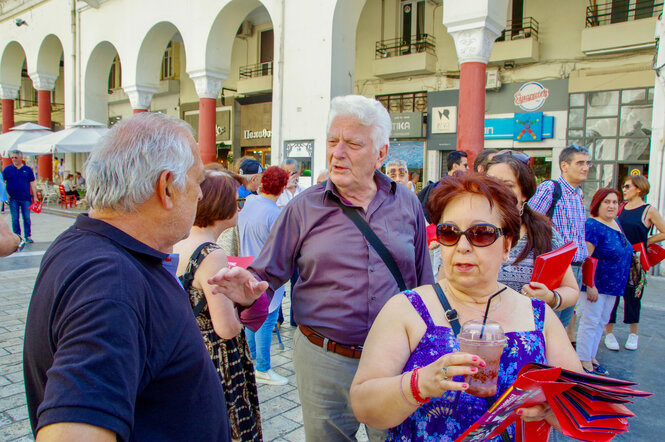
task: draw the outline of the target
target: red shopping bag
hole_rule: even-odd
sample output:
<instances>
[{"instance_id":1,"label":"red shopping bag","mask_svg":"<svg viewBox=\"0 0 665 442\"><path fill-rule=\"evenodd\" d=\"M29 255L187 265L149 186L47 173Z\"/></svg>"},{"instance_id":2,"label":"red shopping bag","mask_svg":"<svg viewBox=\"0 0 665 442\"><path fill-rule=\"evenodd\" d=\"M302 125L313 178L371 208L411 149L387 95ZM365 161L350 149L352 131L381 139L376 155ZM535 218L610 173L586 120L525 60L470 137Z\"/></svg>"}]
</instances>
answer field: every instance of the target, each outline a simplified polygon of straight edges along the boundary
<instances>
[{"instance_id":1,"label":"red shopping bag","mask_svg":"<svg viewBox=\"0 0 665 442\"><path fill-rule=\"evenodd\" d=\"M35 201L29 206L29 210L30 210L35 213L40 213L42 209L42 201Z\"/></svg>"}]
</instances>

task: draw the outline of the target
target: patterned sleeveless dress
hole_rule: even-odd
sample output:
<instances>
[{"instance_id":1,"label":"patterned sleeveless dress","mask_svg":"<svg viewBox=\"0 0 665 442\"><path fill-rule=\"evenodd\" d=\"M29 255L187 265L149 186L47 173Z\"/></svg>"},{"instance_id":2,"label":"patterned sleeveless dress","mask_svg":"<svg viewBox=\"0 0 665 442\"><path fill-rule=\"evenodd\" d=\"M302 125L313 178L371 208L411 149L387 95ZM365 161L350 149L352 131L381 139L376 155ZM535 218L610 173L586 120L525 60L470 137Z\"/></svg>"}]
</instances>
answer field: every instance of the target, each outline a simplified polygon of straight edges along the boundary
<instances>
[{"instance_id":1,"label":"patterned sleeveless dress","mask_svg":"<svg viewBox=\"0 0 665 442\"><path fill-rule=\"evenodd\" d=\"M486 399L458 391L448 391L441 397L433 398L427 403L421 406L400 425L390 430L386 441L453 441L482 416L489 407ZM546 363L545 352L545 342L543 332L545 313L545 304L542 300L531 299L535 325L535 331L513 332L506 332L507 345L502 354L496 396L491 399L493 403L514 382L521 367L530 362ZM451 328L435 325L423 301L415 291L408 290L403 292L426 324L427 328L423 337L411 355L402 372L408 372L415 368L428 365L447 353L459 352L459 343ZM512 440L514 438L514 424L507 428ZM454 381L463 381L463 376L455 376ZM502 437L498 436L490 440L500 442Z\"/></svg>"},{"instance_id":2,"label":"patterned sleeveless dress","mask_svg":"<svg viewBox=\"0 0 665 442\"><path fill-rule=\"evenodd\" d=\"M227 340L219 337L214 331L207 303L196 318L197 323L202 333L203 339L224 387L227 408L233 441L262 441L260 418L259 403L253 365L249 349L243 329L236 337ZM188 293L192 307L196 306L200 300L205 297L203 290L191 287ZM201 252L204 256L221 247L216 244L211 244L204 247ZM192 268L193 275L198 268Z\"/></svg>"}]
</instances>

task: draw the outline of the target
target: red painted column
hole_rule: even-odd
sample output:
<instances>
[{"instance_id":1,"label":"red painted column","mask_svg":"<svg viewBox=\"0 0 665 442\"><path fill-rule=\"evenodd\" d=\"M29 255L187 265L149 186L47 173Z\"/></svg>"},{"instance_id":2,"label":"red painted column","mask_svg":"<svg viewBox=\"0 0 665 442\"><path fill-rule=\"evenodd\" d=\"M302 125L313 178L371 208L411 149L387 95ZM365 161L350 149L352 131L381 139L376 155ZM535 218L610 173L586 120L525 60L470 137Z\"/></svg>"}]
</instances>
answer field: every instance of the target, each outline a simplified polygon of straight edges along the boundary
<instances>
[{"instance_id":1,"label":"red painted column","mask_svg":"<svg viewBox=\"0 0 665 442\"><path fill-rule=\"evenodd\" d=\"M2 132L7 133L14 125L14 99L2 99ZM12 163L10 158L6 158L2 157L2 169Z\"/></svg>"},{"instance_id":2,"label":"red painted column","mask_svg":"<svg viewBox=\"0 0 665 442\"><path fill-rule=\"evenodd\" d=\"M467 153L470 170L473 166L473 162L478 154L484 147L485 92L486 76L486 64L481 62L467 62L461 64L458 119L458 139L457 148Z\"/></svg>"},{"instance_id":3,"label":"red painted column","mask_svg":"<svg viewBox=\"0 0 665 442\"><path fill-rule=\"evenodd\" d=\"M213 98L200 98L199 105L199 117L198 140L200 154L203 164L207 164L216 161L217 157L216 146L216 100Z\"/></svg>"},{"instance_id":4,"label":"red painted column","mask_svg":"<svg viewBox=\"0 0 665 442\"><path fill-rule=\"evenodd\" d=\"M15 125L14 118L14 99L2 99L2 133L7 133Z\"/></svg>"},{"instance_id":5,"label":"red painted column","mask_svg":"<svg viewBox=\"0 0 665 442\"><path fill-rule=\"evenodd\" d=\"M136 108L138 109L133 109L133 114L143 113L144 112L148 112L148 110L146 109L140 109Z\"/></svg>"},{"instance_id":6,"label":"red painted column","mask_svg":"<svg viewBox=\"0 0 665 442\"><path fill-rule=\"evenodd\" d=\"M38 90L38 124L50 129L52 124L51 117L51 91L47 90ZM52 161L52 154L42 155L38 156L38 178L43 179L52 180L52 174L53 170Z\"/></svg>"}]
</instances>

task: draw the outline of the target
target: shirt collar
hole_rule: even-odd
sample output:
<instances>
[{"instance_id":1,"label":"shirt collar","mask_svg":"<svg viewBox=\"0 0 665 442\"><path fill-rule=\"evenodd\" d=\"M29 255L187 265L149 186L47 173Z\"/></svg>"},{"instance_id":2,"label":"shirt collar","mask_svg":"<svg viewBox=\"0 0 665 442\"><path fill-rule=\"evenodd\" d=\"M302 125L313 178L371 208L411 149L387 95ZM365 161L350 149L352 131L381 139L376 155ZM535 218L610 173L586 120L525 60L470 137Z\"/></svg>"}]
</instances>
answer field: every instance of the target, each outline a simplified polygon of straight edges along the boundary
<instances>
[{"instance_id":1,"label":"shirt collar","mask_svg":"<svg viewBox=\"0 0 665 442\"><path fill-rule=\"evenodd\" d=\"M395 194L396 190L397 183L378 170L375 170L373 177L374 180L377 185L377 193L390 193ZM338 191L336 187L329 178L325 186L324 196L328 196L333 195L342 201L350 205L350 203L341 196Z\"/></svg>"},{"instance_id":2,"label":"shirt collar","mask_svg":"<svg viewBox=\"0 0 665 442\"><path fill-rule=\"evenodd\" d=\"M582 191L581 187L577 186L579 187L574 188L571 184L567 182L563 176L560 176L558 180L560 184L561 184L563 189L565 189L570 193L581 195Z\"/></svg>"},{"instance_id":3,"label":"shirt collar","mask_svg":"<svg viewBox=\"0 0 665 442\"><path fill-rule=\"evenodd\" d=\"M87 213L83 214L79 214L73 226L80 230L88 231L105 237L127 249L132 252L140 254L156 260L163 261L169 258L169 254L161 252L143 243L119 229L99 219L90 218Z\"/></svg>"}]
</instances>

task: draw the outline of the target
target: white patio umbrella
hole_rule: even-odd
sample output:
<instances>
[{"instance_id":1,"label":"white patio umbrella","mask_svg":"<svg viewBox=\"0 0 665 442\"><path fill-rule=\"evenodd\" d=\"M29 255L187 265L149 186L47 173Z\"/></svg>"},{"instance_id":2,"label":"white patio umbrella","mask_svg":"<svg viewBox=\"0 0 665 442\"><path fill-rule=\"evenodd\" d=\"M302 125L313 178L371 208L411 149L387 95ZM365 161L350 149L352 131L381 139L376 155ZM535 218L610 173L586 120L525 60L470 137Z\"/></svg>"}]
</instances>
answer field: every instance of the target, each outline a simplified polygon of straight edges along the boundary
<instances>
[{"instance_id":1,"label":"white patio umbrella","mask_svg":"<svg viewBox=\"0 0 665 442\"><path fill-rule=\"evenodd\" d=\"M19 144L47 135L52 134L51 130L43 126L32 123L26 123L10 128L10 131L4 134L0 135L0 156L7 157L10 150L18 148ZM23 153L27 155L32 154L32 152L23 151Z\"/></svg>"},{"instance_id":2,"label":"white patio umbrella","mask_svg":"<svg viewBox=\"0 0 665 442\"><path fill-rule=\"evenodd\" d=\"M72 125L70 128L60 131L20 144L18 149L37 154L62 153L80 153L91 152L93 148L101 137L109 130L104 124L90 120L84 119Z\"/></svg>"}]
</instances>

